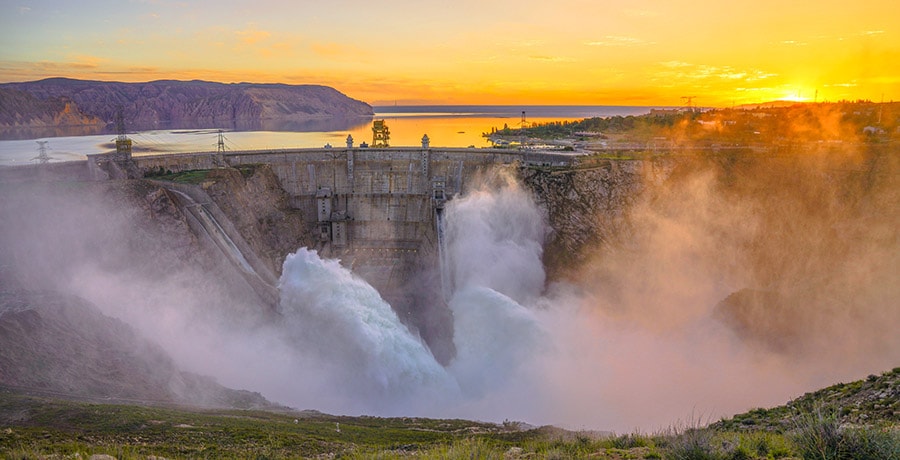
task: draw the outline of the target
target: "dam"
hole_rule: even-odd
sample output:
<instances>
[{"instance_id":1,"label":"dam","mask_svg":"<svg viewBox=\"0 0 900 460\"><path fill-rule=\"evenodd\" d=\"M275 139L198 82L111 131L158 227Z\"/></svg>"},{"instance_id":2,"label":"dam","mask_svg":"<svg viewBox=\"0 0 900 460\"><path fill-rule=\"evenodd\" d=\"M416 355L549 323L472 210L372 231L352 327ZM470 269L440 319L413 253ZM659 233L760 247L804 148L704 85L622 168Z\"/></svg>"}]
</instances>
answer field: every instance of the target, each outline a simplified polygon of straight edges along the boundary
<instances>
[{"instance_id":1,"label":"dam","mask_svg":"<svg viewBox=\"0 0 900 460\"><path fill-rule=\"evenodd\" d=\"M424 143L421 147L360 147L207 152L124 157L114 154L90 155L82 171L93 180L156 178L189 171L209 171L211 176L252 170L271 175L285 202L286 212L299 217L290 232L301 236L302 245L314 249L323 257L335 259L376 288L407 324L419 329L426 341L442 335L450 342L452 332L429 330L428 320L447 312L441 301L451 280L439 270L440 213L444 205L484 175L500 167L534 166L559 167L572 165L576 156L526 150L470 148L433 148ZM161 180L153 182L170 191L171 199L184 209L195 233L208 235L269 305L277 304L277 281L284 258L300 246L274 249L257 243L262 237L245 234L236 221L241 217L225 211L233 201L240 201L244 208L263 207L270 198L220 195L218 200L212 197L211 179L195 185ZM444 347L431 343L437 354Z\"/></svg>"}]
</instances>

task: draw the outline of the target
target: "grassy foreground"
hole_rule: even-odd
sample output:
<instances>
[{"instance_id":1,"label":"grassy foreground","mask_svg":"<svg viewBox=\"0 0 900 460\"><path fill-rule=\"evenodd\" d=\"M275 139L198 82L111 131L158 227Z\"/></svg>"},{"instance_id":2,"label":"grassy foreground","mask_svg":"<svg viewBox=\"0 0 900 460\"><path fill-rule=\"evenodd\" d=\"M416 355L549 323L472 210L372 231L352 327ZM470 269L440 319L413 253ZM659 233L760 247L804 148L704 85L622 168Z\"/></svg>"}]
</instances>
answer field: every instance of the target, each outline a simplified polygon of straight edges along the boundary
<instances>
[{"instance_id":1,"label":"grassy foreground","mask_svg":"<svg viewBox=\"0 0 900 460\"><path fill-rule=\"evenodd\" d=\"M551 427L532 428L515 423L494 424L459 420L333 416L309 411L212 410L178 407L156 407L71 401L28 394L0 387L0 459L54 458L137 459L227 458L248 459L301 458L393 459L408 458L443 459L676 459L731 460L767 459L840 460L847 459L900 460L900 425L895 407L887 413L880 402L870 424L848 423L848 409L830 404L834 398L860 398L870 394L883 396L895 405L900 368L853 384L841 384L804 396L783 408L756 410L707 426L698 419L676 424L660 433L615 435L589 432L573 432ZM865 404L855 404L857 414Z\"/></svg>"}]
</instances>

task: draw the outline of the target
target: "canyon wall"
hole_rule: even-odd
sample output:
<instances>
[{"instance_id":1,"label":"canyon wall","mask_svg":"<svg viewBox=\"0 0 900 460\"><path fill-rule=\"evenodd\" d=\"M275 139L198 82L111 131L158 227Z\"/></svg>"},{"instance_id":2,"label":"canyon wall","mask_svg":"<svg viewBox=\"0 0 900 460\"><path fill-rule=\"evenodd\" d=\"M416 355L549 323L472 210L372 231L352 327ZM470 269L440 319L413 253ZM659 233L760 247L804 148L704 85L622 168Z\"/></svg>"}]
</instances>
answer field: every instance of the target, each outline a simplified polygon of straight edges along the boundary
<instances>
[{"instance_id":1,"label":"canyon wall","mask_svg":"<svg viewBox=\"0 0 900 460\"><path fill-rule=\"evenodd\" d=\"M350 119L373 116L372 108L368 104L348 97L333 88L317 85L256 84L248 83L228 84L200 81L179 81L165 80L141 83L130 83L87 81L59 78L52 78L38 81L0 84L0 127L38 127L76 125L90 125L103 126L114 122L117 111L121 107L124 120L129 129L141 128L150 129L158 127L252 129L269 126L265 123L283 122L294 128L326 119Z\"/></svg>"}]
</instances>

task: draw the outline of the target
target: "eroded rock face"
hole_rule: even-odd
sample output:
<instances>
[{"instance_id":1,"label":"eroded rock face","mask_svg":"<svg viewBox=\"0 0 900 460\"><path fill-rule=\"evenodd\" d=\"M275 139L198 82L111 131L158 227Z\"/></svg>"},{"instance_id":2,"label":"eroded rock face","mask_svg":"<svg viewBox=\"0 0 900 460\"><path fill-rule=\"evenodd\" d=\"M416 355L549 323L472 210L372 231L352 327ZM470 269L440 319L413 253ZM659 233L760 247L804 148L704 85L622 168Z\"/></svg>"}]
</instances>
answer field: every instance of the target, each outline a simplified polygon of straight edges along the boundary
<instances>
[{"instance_id":1,"label":"eroded rock face","mask_svg":"<svg viewBox=\"0 0 900 460\"><path fill-rule=\"evenodd\" d=\"M242 236L273 273L280 274L285 257L301 247L314 247L316 243L316 232L311 218L290 207L289 199L269 165L259 165L241 170L230 168L212 170L207 177L208 181L204 186L205 190L228 217Z\"/></svg>"},{"instance_id":2,"label":"eroded rock face","mask_svg":"<svg viewBox=\"0 0 900 460\"><path fill-rule=\"evenodd\" d=\"M638 200L645 187L649 175L655 174L656 167L650 161L608 161L586 168L551 172L535 169L522 170L523 182L533 193L537 201L546 211L551 233L546 243L544 261L550 277L566 276L567 272L575 269L589 257L597 247L626 239L623 234L628 232L627 212L630 206Z\"/></svg>"},{"instance_id":3,"label":"eroded rock face","mask_svg":"<svg viewBox=\"0 0 900 460\"><path fill-rule=\"evenodd\" d=\"M97 117L83 113L74 101L63 96L41 99L28 92L14 89L6 89L0 88L0 127L19 127L23 126L42 127L70 126L75 125L104 126L106 122Z\"/></svg>"}]
</instances>

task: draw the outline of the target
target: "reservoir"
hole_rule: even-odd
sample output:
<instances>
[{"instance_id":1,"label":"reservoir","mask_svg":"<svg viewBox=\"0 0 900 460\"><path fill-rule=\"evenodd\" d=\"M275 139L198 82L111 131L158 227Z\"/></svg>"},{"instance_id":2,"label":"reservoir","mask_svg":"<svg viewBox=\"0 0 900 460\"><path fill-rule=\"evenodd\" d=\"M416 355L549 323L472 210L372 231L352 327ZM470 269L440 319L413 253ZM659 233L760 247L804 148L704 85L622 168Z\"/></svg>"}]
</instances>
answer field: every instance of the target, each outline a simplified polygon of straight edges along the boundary
<instances>
[{"instance_id":1,"label":"reservoir","mask_svg":"<svg viewBox=\"0 0 900 460\"><path fill-rule=\"evenodd\" d=\"M595 117L641 115L649 113L652 107L644 106L376 106L373 117L311 124L307 127L289 127L284 130L223 130L225 148L230 151L296 148L319 148L329 145L339 148L345 147L348 134L353 137L354 145L372 142L372 119L384 119L390 130L390 144L396 147L421 145L422 136L427 134L433 147L490 147L491 143L483 134L506 126L517 128L521 126L524 112L526 126L555 121L569 121ZM38 141L44 141L51 161L65 161L84 160L88 154L97 154L114 150L115 133L107 132L102 134L50 136L38 132L33 136L18 131L14 134L0 130L0 166L31 164L38 153ZM219 129L214 128L194 129L146 129L128 130L128 136L133 140L135 156L174 153L217 151Z\"/></svg>"}]
</instances>

